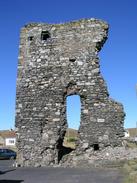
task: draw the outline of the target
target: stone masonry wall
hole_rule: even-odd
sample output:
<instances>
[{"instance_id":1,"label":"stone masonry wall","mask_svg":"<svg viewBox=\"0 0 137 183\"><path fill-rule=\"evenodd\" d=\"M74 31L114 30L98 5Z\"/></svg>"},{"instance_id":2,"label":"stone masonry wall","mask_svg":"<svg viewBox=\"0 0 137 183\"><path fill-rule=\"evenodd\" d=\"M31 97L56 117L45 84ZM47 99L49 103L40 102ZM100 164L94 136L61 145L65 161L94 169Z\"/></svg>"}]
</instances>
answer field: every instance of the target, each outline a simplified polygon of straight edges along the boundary
<instances>
[{"instance_id":1,"label":"stone masonry wall","mask_svg":"<svg viewBox=\"0 0 137 183\"><path fill-rule=\"evenodd\" d=\"M81 102L81 119L79 131L79 136L75 152L73 152L74 157L76 153L84 154L86 149L101 150L108 146L114 147L117 146L121 146L124 133L123 125L124 119L124 114L122 105L110 99L105 82L100 72L98 53L103 45L107 38L108 24L100 20L92 19L83 19L81 20L63 24L53 24L31 23L22 28L20 39L18 72L16 100L16 124L17 136L18 158L18 163L24 166L50 166L57 165L68 150L65 149L62 144L67 127L66 112L66 98L67 96L76 94L80 96Z\"/></svg>"}]
</instances>

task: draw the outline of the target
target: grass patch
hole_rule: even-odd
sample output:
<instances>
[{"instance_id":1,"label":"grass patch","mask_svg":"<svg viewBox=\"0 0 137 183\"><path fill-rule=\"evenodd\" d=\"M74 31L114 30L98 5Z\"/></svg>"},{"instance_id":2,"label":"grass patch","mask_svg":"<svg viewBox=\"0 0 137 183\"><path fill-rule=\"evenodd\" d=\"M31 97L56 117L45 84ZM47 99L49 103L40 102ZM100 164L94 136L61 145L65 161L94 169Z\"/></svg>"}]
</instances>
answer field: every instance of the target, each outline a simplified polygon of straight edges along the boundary
<instances>
[{"instance_id":1,"label":"grass patch","mask_svg":"<svg viewBox=\"0 0 137 183\"><path fill-rule=\"evenodd\" d=\"M124 164L123 168L124 172L126 176L125 175L124 183L137 183L137 159L132 160L128 161Z\"/></svg>"},{"instance_id":2,"label":"grass patch","mask_svg":"<svg viewBox=\"0 0 137 183\"><path fill-rule=\"evenodd\" d=\"M67 142L71 142L70 143L72 142L76 142L77 139L73 137L69 137L71 138L67 138Z\"/></svg>"},{"instance_id":3,"label":"grass patch","mask_svg":"<svg viewBox=\"0 0 137 183\"><path fill-rule=\"evenodd\" d=\"M70 138L65 137L63 145L66 147L71 147L69 148L75 149L76 145L76 141L77 139L73 137L68 137Z\"/></svg>"},{"instance_id":4,"label":"grass patch","mask_svg":"<svg viewBox=\"0 0 137 183\"><path fill-rule=\"evenodd\" d=\"M76 142L78 138L78 131L74 129L70 129L68 128L65 135L64 139L63 146L68 147L74 149L76 148Z\"/></svg>"},{"instance_id":5,"label":"grass patch","mask_svg":"<svg viewBox=\"0 0 137 183\"><path fill-rule=\"evenodd\" d=\"M132 149L137 148L137 143L133 142L127 142L126 145L127 148L131 148Z\"/></svg>"}]
</instances>

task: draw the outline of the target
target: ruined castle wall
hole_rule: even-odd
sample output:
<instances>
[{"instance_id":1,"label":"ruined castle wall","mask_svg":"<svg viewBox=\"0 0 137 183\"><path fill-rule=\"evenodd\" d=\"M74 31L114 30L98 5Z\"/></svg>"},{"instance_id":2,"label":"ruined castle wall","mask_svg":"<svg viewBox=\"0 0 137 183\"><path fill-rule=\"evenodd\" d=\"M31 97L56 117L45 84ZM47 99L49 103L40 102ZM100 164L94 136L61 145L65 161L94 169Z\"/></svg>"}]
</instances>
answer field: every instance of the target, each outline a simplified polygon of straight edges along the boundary
<instances>
[{"instance_id":1,"label":"ruined castle wall","mask_svg":"<svg viewBox=\"0 0 137 183\"><path fill-rule=\"evenodd\" d=\"M17 85L16 104L16 123L18 139L17 138L17 143L19 155L19 164L26 166L45 166L58 164L61 158L62 144L67 127L66 112L66 97L75 94L79 95L81 100L81 119L79 131L79 137L77 143L76 152L84 153L86 149L94 148L95 144L98 144L100 150L108 146L121 146L121 138L124 134L123 126L124 114L122 105L109 98L109 96L106 85L100 72L100 67L98 53L103 45L107 38L108 26L105 22L94 19L90 19L62 24L29 24L21 29L21 30Z\"/></svg>"}]
</instances>

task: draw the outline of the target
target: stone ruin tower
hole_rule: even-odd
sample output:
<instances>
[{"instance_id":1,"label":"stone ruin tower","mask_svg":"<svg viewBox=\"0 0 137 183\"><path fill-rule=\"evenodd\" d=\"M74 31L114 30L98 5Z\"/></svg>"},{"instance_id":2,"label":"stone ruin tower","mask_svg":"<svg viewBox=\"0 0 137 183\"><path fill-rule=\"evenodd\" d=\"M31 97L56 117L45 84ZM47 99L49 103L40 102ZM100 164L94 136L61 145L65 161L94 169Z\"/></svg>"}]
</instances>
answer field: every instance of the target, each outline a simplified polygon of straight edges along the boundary
<instances>
[{"instance_id":1,"label":"stone ruin tower","mask_svg":"<svg viewBox=\"0 0 137 183\"><path fill-rule=\"evenodd\" d=\"M22 28L20 39L18 72L16 100L16 125L17 135L18 159L18 163L24 166L53 166L59 164L64 154L69 153L69 150L63 147L63 139L67 129L66 110L66 98L67 96L76 94L80 96L81 102L81 116L80 127L78 133L78 139L75 152L72 154L85 154L85 150L100 150L100 151L108 146L114 147L121 146L124 133L123 123L124 121L124 114L122 105L109 98L109 96L105 82L100 72L100 65L98 55L98 53L105 42L107 38L108 28L108 24L103 21L95 19L82 19L82 20L61 24L31 23Z\"/></svg>"}]
</instances>

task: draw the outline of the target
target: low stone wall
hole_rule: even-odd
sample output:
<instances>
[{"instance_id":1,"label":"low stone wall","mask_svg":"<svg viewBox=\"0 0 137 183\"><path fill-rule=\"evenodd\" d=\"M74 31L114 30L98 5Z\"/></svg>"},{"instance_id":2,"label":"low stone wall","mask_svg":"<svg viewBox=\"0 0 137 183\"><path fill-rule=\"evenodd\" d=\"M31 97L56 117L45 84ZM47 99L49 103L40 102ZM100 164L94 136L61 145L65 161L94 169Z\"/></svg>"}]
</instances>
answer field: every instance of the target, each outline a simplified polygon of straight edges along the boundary
<instances>
[{"instance_id":1,"label":"low stone wall","mask_svg":"<svg viewBox=\"0 0 137 183\"><path fill-rule=\"evenodd\" d=\"M91 167L117 167L122 166L125 161L135 159L137 159L137 148L132 149L123 147L119 147L111 148L113 147L108 147L101 151L86 150L84 155L82 154L77 154L74 152L71 153L71 154L64 156L62 162L61 160L60 165L66 167L66 166L75 167L86 167L84 168Z\"/></svg>"}]
</instances>

